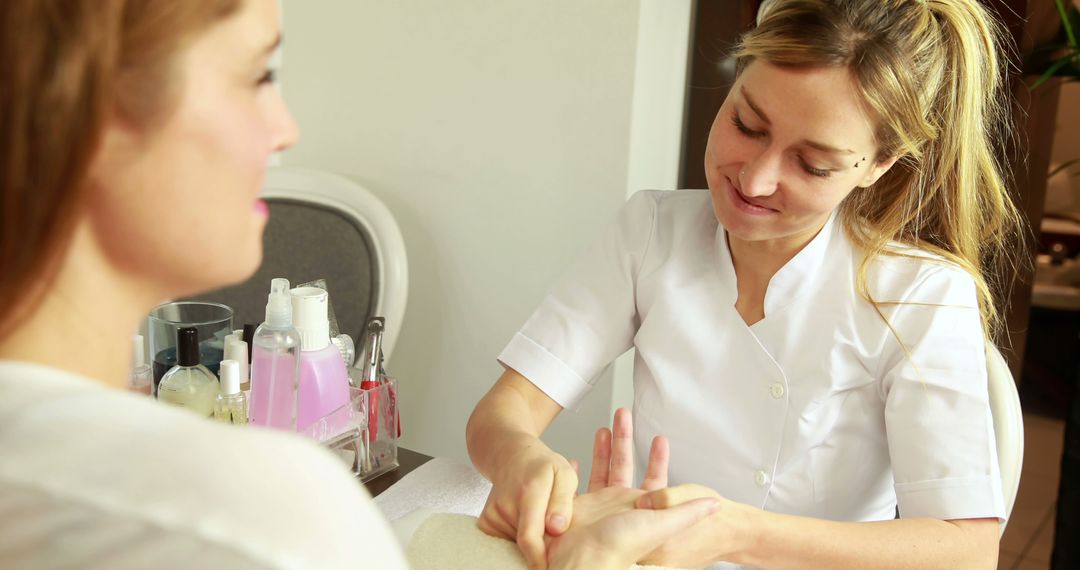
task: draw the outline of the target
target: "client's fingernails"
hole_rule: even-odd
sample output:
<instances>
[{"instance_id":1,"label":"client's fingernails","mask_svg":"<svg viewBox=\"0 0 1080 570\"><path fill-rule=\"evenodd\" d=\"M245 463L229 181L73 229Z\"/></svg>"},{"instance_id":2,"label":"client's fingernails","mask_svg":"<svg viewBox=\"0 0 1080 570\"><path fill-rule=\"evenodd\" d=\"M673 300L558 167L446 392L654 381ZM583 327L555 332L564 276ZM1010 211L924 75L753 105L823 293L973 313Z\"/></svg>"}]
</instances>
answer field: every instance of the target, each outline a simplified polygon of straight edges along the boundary
<instances>
[{"instance_id":1,"label":"client's fingernails","mask_svg":"<svg viewBox=\"0 0 1080 570\"><path fill-rule=\"evenodd\" d=\"M566 529L567 522L565 516L558 514L554 514L550 519L550 525L556 530L561 531Z\"/></svg>"},{"instance_id":2,"label":"client's fingernails","mask_svg":"<svg viewBox=\"0 0 1080 570\"><path fill-rule=\"evenodd\" d=\"M713 514L717 512L721 509L721 504L719 500L713 499L709 499L706 507L706 511L709 515Z\"/></svg>"},{"instance_id":3,"label":"client's fingernails","mask_svg":"<svg viewBox=\"0 0 1080 570\"><path fill-rule=\"evenodd\" d=\"M638 501L638 507L644 509L653 509L653 501L651 495L643 495Z\"/></svg>"}]
</instances>

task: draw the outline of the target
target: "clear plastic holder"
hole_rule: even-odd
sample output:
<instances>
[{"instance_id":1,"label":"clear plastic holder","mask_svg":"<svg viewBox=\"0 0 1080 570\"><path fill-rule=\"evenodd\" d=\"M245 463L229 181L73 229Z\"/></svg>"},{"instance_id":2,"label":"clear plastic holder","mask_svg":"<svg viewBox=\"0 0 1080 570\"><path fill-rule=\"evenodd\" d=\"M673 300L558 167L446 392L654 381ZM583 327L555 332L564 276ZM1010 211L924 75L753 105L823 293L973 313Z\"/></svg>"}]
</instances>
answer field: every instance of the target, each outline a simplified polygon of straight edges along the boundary
<instances>
[{"instance_id":1,"label":"clear plastic holder","mask_svg":"<svg viewBox=\"0 0 1080 570\"><path fill-rule=\"evenodd\" d=\"M344 461L351 471L365 481L399 467L397 449L399 426L397 403L397 381L390 377L385 377L378 387L368 390L350 387L351 404L348 410L342 409L321 420L303 432L331 449ZM328 434L328 426L341 425L342 414L348 416L348 429L335 435Z\"/></svg>"}]
</instances>

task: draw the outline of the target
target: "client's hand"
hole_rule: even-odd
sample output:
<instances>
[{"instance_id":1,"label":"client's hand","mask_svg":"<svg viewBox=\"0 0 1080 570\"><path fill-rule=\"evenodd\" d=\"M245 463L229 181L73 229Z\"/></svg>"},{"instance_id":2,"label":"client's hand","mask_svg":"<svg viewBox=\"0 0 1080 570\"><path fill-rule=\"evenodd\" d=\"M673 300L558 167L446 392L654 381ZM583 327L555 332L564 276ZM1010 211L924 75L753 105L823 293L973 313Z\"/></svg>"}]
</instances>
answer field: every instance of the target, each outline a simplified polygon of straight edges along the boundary
<instances>
[{"instance_id":1,"label":"client's hand","mask_svg":"<svg viewBox=\"0 0 1080 570\"><path fill-rule=\"evenodd\" d=\"M589 525L608 516L634 509L634 502L646 493L666 487L669 461L669 446L665 437L658 436L653 440L646 469L646 474L640 489L631 489L634 477L632 417L628 410L621 408L615 412L611 430L605 427L598 429L595 435L591 470L586 494L574 498L573 517L570 528Z\"/></svg>"},{"instance_id":2,"label":"client's hand","mask_svg":"<svg viewBox=\"0 0 1080 570\"><path fill-rule=\"evenodd\" d=\"M620 512L583 526L576 521L569 531L552 541L548 549L549 566L552 570L585 568L601 570L624 570L666 541L673 539L715 511L721 505L714 499L698 499L664 510L639 509ZM614 488L601 491L606 492Z\"/></svg>"},{"instance_id":3,"label":"client's hand","mask_svg":"<svg viewBox=\"0 0 1080 570\"><path fill-rule=\"evenodd\" d=\"M677 506L711 499L717 507L712 515L690 528L673 540L666 541L642 559L642 563L683 568L700 568L726 558L750 540L755 508L723 498L715 491L702 485L689 484L652 491L636 499L635 506L640 509L655 509L668 510Z\"/></svg>"},{"instance_id":4,"label":"client's hand","mask_svg":"<svg viewBox=\"0 0 1080 570\"><path fill-rule=\"evenodd\" d=\"M634 474L633 447L633 429L631 413L624 408L619 408L615 413L611 429L601 428L595 433L591 471L587 491L591 492L608 487L617 487L630 488L633 482ZM641 488L647 492L667 487L667 481L670 451L667 439L661 435L653 439L645 475Z\"/></svg>"},{"instance_id":5,"label":"client's hand","mask_svg":"<svg viewBox=\"0 0 1080 570\"><path fill-rule=\"evenodd\" d=\"M605 427L598 430L594 439L593 460L587 493L575 498L572 523L565 543L572 545L591 544L587 550L592 557L603 554L621 562L623 556L637 552L639 548L627 549L625 544L605 541L602 535L609 531L628 532L633 535L635 521L646 517L623 517L622 515L634 510L634 502L650 491L666 487L669 452L666 438L656 437L652 444L642 489L632 489L634 467L633 456L633 432L630 412L620 408L615 415L611 430ZM549 557L556 551L565 553L568 548L561 539L548 536L547 540ZM648 543L657 546L661 543L649 541ZM570 559L564 554L559 560ZM603 549L598 544L607 544ZM652 549L643 549L642 554Z\"/></svg>"}]
</instances>

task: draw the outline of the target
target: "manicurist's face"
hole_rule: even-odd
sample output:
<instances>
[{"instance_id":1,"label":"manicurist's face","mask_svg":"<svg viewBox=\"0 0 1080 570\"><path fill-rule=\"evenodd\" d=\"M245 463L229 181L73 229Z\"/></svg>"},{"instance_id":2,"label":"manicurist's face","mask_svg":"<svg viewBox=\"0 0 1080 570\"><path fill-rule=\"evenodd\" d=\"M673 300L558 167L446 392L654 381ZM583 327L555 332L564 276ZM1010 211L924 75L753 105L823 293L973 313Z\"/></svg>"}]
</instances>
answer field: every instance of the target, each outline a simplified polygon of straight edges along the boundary
<instances>
[{"instance_id":1,"label":"manicurist's face","mask_svg":"<svg viewBox=\"0 0 1080 570\"><path fill-rule=\"evenodd\" d=\"M876 163L875 118L867 111L847 69L838 67L806 69L781 68L763 61L753 61L743 70L716 117L711 129L705 156L706 175L716 217L731 236L748 242L812 236L823 226L832 211L854 188L870 186L893 162Z\"/></svg>"},{"instance_id":2,"label":"manicurist's face","mask_svg":"<svg viewBox=\"0 0 1080 570\"><path fill-rule=\"evenodd\" d=\"M161 122L145 128L125 125L116 118L107 130L103 163L94 169L94 191L90 207L91 225L106 253L117 266L160 284L165 293L178 296L242 281L253 273L262 260L262 234L267 218L266 205L258 200L269 155L293 144L297 138L297 127L272 82L267 63L280 39L276 1L270 0L246 0L239 11L196 37L174 60L179 88L177 102Z\"/></svg>"}]
</instances>

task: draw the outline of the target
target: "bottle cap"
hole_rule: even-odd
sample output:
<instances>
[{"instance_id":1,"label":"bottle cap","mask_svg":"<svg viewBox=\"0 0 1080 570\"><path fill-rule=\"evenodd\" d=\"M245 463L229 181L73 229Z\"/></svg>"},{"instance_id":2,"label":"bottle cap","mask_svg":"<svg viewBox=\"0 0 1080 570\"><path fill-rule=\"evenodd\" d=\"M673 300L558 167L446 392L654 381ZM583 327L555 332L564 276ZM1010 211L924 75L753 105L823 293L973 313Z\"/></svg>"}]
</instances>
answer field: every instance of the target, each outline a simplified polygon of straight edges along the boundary
<instances>
[{"instance_id":1,"label":"bottle cap","mask_svg":"<svg viewBox=\"0 0 1080 570\"><path fill-rule=\"evenodd\" d=\"M293 307L289 295L289 290L290 284L288 279L280 278L276 278L271 281L271 288L268 298L268 302L266 306L266 324L277 327L288 326L292 324L293 316Z\"/></svg>"},{"instance_id":2,"label":"bottle cap","mask_svg":"<svg viewBox=\"0 0 1080 570\"><path fill-rule=\"evenodd\" d=\"M346 369L352 368L355 362L355 345L351 337L347 334L340 334L330 339L331 343L341 352L343 361L345 365Z\"/></svg>"},{"instance_id":3,"label":"bottle cap","mask_svg":"<svg viewBox=\"0 0 1080 570\"><path fill-rule=\"evenodd\" d=\"M133 349L132 368L136 369L146 365L145 354L145 348L144 337L139 334L133 335L132 343Z\"/></svg>"},{"instance_id":4,"label":"bottle cap","mask_svg":"<svg viewBox=\"0 0 1080 570\"><path fill-rule=\"evenodd\" d=\"M198 330L194 327L182 327L177 332L177 365L187 367L199 365L200 361Z\"/></svg>"},{"instance_id":5,"label":"bottle cap","mask_svg":"<svg viewBox=\"0 0 1080 570\"><path fill-rule=\"evenodd\" d=\"M323 349L330 344L328 314L328 292L322 289L313 287L299 287L291 290L290 294L292 299L293 313L293 324L299 332L301 339L301 351L314 351Z\"/></svg>"},{"instance_id":6,"label":"bottle cap","mask_svg":"<svg viewBox=\"0 0 1080 570\"><path fill-rule=\"evenodd\" d=\"M235 338L225 342L224 359L238 362L238 370L240 384L244 384L248 379L248 352L247 343L241 340Z\"/></svg>"},{"instance_id":7,"label":"bottle cap","mask_svg":"<svg viewBox=\"0 0 1080 570\"><path fill-rule=\"evenodd\" d=\"M222 395L232 395L240 392L239 363L234 360L222 360L220 363L220 382Z\"/></svg>"}]
</instances>

